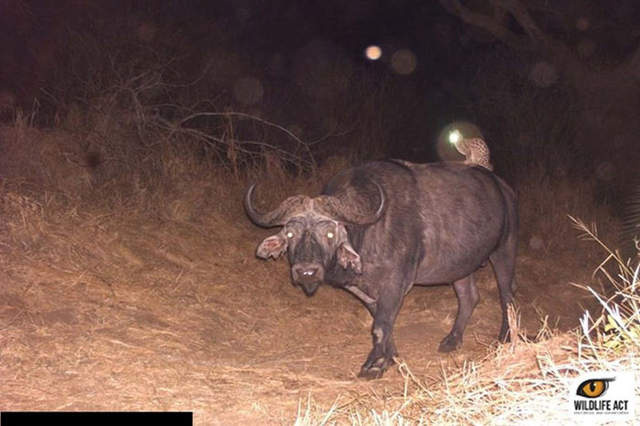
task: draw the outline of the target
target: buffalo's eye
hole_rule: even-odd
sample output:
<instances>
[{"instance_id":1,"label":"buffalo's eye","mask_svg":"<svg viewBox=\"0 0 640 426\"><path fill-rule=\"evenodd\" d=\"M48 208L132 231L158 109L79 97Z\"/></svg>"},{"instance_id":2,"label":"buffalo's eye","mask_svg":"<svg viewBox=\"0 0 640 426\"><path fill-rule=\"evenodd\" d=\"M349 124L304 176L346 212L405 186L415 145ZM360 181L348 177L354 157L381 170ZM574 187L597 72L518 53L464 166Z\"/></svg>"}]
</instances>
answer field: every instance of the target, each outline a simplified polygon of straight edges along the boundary
<instances>
[{"instance_id":1,"label":"buffalo's eye","mask_svg":"<svg viewBox=\"0 0 640 426\"><path fill-rule=\"evenodd\" d=\"M330 231L328 232L327 232L326 236L328 237L326 238L333 239L334 237L334 233Z\"/></svg>"},{"instance_id":2,"label":"buffalo's eye","mask_svg":"<svg viewBox=\"0 0 640 426\"><path fill-rule=\"evenodd\" d=\"M288 231L286 234L287 238L292 238L294 234L293 233L292 231Z\"/></svg>"}]
</instances>

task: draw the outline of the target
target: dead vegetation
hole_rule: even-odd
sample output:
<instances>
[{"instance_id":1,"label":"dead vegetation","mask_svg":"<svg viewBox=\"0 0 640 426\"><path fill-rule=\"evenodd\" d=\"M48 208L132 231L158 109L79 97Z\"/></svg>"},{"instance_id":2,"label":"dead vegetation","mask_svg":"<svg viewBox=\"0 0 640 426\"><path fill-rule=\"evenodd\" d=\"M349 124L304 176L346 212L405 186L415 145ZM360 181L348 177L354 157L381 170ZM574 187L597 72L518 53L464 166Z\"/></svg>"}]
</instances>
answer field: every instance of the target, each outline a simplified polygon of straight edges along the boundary
<instances>
[{"instance_id":1,"label":"dead vegetation","mask_svg":"<svg viewBox=\"0 0 640 426\"><path fill-rule=\"evenodd\" d=\"M569 263L559 264L558 240L543 253L525 246L519 260L519 301L522 326L529 334L543 326L544 341L496 346L499 311L495 286L489 270L479 271L481 298L462 350L444 358L433 349L448 330L455 313L455 296L449 287L417 288L408 296L395 328L400 352L399 367L377 382L361 382L354 377L368 350L370 320L364 308L346 293L325 287L311 300L290 285L285 262L258 262L254 257L255 244L269 231L256 229L245 219L240 200L248 180L259 181L263 203L273 203L294 192L317 192L326 178L349 164L336 156L312 174L292 178L275 156L238 176L226 168L217 168L183 152L159 148L138 164L122 155L128 167L83 164L82 136L58 130L39 131L23 123L1 129L0 284L0 389L3 410L194 410L196 424L263 423L321 424L325 423L386 424L502 421L530 416L539 406L514 414L514 403L540 393L539 405L553 400L562 380L551 367L572 357L571 335L558 335L550 330L574 328L583 306L594 301L567 282L589 280L588 272Z\"/></svg>"}]
</instances>

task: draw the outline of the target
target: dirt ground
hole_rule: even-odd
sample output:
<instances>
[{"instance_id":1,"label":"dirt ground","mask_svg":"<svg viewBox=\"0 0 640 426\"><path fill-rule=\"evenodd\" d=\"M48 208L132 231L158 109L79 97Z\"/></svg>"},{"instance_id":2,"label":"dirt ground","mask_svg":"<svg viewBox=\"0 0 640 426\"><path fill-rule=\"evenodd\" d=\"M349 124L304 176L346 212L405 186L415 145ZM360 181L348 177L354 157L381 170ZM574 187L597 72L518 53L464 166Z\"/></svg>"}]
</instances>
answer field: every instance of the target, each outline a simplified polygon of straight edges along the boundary
<instances>
[{"instance_id":1,"label":"dirt ground","mask_svg":"<svg viewBox=\"0 0 640 426\"><path fill-rule=\"evenodd\" d=\"M370 318L364 307L347 292L324 286L311 298L290 284L286 260L263 262L254 257L256 244L270 232L253 227L238 209L238 220L229 220L213 214L191 223L135 215L70 211L44 219L45 206L17 193L4 191L0 228L0 410L193 410L195 424L292 424L300 403L304 409L309 397L328 409L337 398L340 405L371 391L380 394L401 392L404 378L392 367L381 380L368 382L355 377L370 348ZM467 330L463 348L451 356L438 353L436 348L453 323L457 298L449 286L414 288L405 300L394 331L400 355L417 377L428 382L440 376L440 369L482 357L494 342L499 329L500 308L492 272L489 267L477 272L481 298ZM575 326L587 294L567 283L583 278L581 267L548 255L538 258L524 252L519 256L517 300L521 310L523 327L535 333L544 314L563 331Z\"/></svg>"}]
</instances>

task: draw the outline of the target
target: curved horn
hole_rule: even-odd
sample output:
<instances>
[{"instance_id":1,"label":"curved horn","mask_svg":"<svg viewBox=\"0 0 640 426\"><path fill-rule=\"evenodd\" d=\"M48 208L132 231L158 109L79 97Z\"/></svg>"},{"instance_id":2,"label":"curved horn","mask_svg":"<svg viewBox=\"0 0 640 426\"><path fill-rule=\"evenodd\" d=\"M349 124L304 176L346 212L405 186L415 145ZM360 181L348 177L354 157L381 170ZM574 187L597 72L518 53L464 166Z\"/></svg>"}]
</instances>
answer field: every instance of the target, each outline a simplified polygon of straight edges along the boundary
<instances>
[{"instance_id":1,"label":"curved horn","mask_svg":"<svg viewBox=\"0 0 640 426\"><path fill-rule=\"evenodd\" d=\"M252 184L247 191L244 200L244 206L247 213L252 222L259 226L266 227L270 227L281 226L285 224L290 215L291 210L296 207L303 206L308 197L304 196L296 196L290 197L285 200L277 207L271 211L262 213L255 210L252 204L252 196L256 185Z\"/></svg>"},{"instance_id":2,"label":"curved horn","mask_svg":"<svg viewBox=\"0 0 640 426\"><path fill-rule=\"evenodd\" d=\"M346 200L333 196L324 195L317 198L321 209L324 210L331 216L346 222L362 225L374 223L379 220L386 206L386 198L383 188L377 182L372 181L378 191L380 202L378 208L374 213L368 212L362 212L358 207L361 205L368 205L367 200L363 200L363 196L349 197Z\"/></svg>"}]
</instances>

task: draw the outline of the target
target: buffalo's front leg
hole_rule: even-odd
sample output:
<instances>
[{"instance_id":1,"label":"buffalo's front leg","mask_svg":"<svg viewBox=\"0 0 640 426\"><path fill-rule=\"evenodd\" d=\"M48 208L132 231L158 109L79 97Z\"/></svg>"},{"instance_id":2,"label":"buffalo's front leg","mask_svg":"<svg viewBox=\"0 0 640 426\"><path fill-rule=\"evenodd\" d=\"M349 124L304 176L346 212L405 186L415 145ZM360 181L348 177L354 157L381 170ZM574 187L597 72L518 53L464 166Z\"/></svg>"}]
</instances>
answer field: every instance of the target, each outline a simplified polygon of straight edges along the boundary
<instances>
[{"instance_id":1,"label":"buffalo's front leg","mask_svg":"<svg viewBox=\"0 0 640 426\"><path fill-rule=\"evenodd\" d=\"M375 379L380 378L388 367L393 364L393 357L397 356L397 353L392 334L394 322L401 304L403 292L402 288L399 286L389 292L380 295L375 305L367 305L371 313L374 318L372 331L373 339L373 347L361 369L358 376L367 379Z\"/></svg>"},{"instance_id":2,"label":"buffalo's front leg","mask_svg":"<svg viewBox=\"0 0 640 426\"><path fill-rule=\"evenodd\" d=\"M453 285L458 301L458 310L454 325L451 331L442 341L439 346L439 352L450 352L460 347L462 343L463 334L469 319L475 307L479 300L478 290L476 286L473 274L457 281Z\"/></svg>"}]
</instances>

